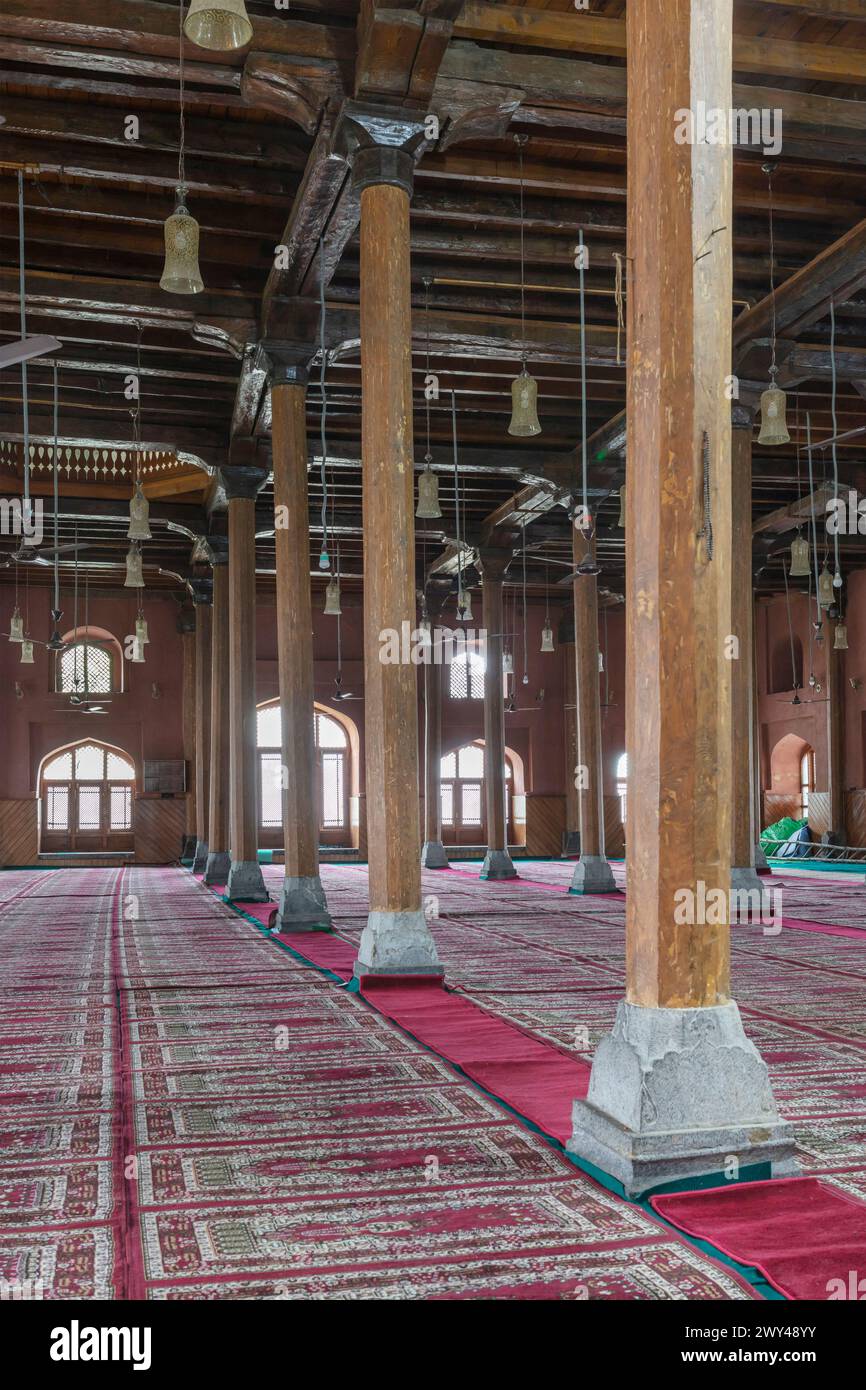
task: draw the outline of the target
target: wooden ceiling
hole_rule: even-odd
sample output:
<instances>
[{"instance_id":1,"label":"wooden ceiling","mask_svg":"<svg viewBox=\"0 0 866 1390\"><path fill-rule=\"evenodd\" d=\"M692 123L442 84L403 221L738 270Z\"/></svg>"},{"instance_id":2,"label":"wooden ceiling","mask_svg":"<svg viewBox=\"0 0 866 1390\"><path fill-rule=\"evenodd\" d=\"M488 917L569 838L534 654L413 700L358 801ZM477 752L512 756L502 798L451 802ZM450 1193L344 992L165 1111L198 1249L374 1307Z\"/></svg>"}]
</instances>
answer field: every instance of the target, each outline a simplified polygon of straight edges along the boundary
<instances>
[{"instance_id":1,"label":"wooden ceiling","mask_svg":"<svg viewBox=\"0 0 866 1390\"><path fill-rule=\"evenodd\" d=\"M170 0L4 0L0 14L0 342L18 338L17 168L25 174L28 329L59 336L60 436L70 451L61 480L63 539L77 526L96 580L118 583L125 547L126 477L87 449L122 451L134 437L124 380L141 360L141 441L169 461L146 481L156 525L144 553L148 583L175 585L193 562L192 538L220 526L223 501L213 473L228 461L231 440L252 437L269 461L270 406L255 346L263 339L317 333L317 300L324 277L330 357L326 370L329 522L347 576L361 574L360 411L357 208L331 137L341 103L355 95L387 105L416 103L440 117L441 139L418 163L412 217L417 464L426 453L424 388L426 336L443 395L430 412L444 517L418 526L419 579L430 566L445 574L456 529L449 392L457 393L461 499L470 543L496 524L531 547L530 584L568 570L570 527L561 501L577 484L580 431L578 300L573 248L581 231L590 253L587 287L591 484L599 503L599 547L606 586L621 588L625 552L615 492L624 476L624 337L618 343L614 253L626 252L625 5L619 0L592 0L590 12L575 12L573 0L296 0L282 13L268 0L247 0L256 35L249 49L224 55L185 45L187 204L200 223L204 295L180 298L160 291L164 220L173 208L179 124L178 5ZM735 3L735 105L781 107L785 141L773 175L779 359L793 415L790 446L754 449L754 518L788 508L806 491L805 413L816 441L833 435L830 379L834 359L838 378L836 435L866 428L866 228L866 0ZM761 151L740 149L735 161L734 284L736 367L748 400L767 382L768 183ZM22 422L20 370L6 368L0 378L0 463L7 493L20 485ZM510 386L524 346L540 386L541 436L528 442L509 438ZM316 362L308 391L312 572L321 546L320 381ZM52 365L36 362L29 367L30 430L37 447L52 439ZM526 335L521 334L518 135L525 135ZM864 432L838 444L840 480L865 488ZM270 490L261 496L258 568L265 586L274 567ZM791 539L778 525L758 532L761 556ZM770 558L759 580L765 589L781 586L781 561ZM845 539L843 563L863 563L863 539ZM292 247L288 268L274 270L275 246ZM816 486L831 465L827 451L815 456ZM834 298L836 354L831 354L830 298ZM49 486L45 468L32 474L36 491ZM127 139L128 116L138 117L138 140Z\"/></svg>"}]
</instances>

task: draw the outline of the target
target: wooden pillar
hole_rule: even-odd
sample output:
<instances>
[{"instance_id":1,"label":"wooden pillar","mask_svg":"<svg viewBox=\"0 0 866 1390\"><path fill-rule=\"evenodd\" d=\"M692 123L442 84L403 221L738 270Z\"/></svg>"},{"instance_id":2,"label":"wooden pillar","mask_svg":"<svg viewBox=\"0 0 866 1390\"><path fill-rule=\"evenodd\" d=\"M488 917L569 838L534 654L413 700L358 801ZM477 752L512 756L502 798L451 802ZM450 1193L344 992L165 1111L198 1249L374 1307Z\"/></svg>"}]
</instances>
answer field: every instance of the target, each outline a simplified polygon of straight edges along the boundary
<instances>
[{"instance_id":1,"label":"wooden pillar","mask_svg":"<svg viewBox=\"0 0 866 1390\"><path fill-rule=\"evenodd\" d=\"M442 742L441 734L442 716L442 682L441 645L436 640L435 625L442 612L441 595L427 593L427 613L433 627L432 644L428 654L430 659L424 663L424 839L421 855L422 868L435 869L447 868L449 862L442 840L441 777Z\"/></svg>"},{"instance_id":2,"label":"wooden pillar","mask_svg":"<svg viewBox=\"0 0 866 1390\"><path fill-rule=\"evenodd\" d=\"M605 854L601 717L599 687L599 663L597 578L593 572L577 575L574 581L577 757L575 776L579 799L580 837L581 855L575 870L570 891L577 894L600 894L618 891ZM594 545L577 526L572 526L574 569L586 560L594 558Z\"/></svg>"},{"instance_id":3,"label":"wooden pillar","mask_svg":"<svg viewBox=\"0 0 866 1390\"><path fill-rule=\"evenodd\" d=\"M736 890L761 890L756 868L756 828L754 816L754 697L753 664L754 644L753 623L754 591L751 558L753 528L752 513L752 413L736 403L732 408L731 465L732 514L732 547L736 562L731 565L732 616L730 662L731 686L731 748L732 798L731 887Z\"/></svg>"},{"instance_id":4,"label":"wooden pillar","mask_svg":"<svg viewBox=\"0 0 866 1390\"><path fill-rule=\"evenodd\" d=\"M761 743L761 726L759 710L758 683L757 600L753 597L752 608L751 685L752 701L752 739L753 743L752 782L752 810L755 841L755 862L757 874L770 873L769 864L760 839L763 827L763 765Z\"/></svg>"},{"instance_id":5,"label":"wooden pillar","mask_svg":"<svg viewBox=\"0 0 866 1390\"><path fill-rule=\"evenodd\" d=\"M580 854L580 802L577 784L579 780L578 767L577 720L576 698L577 682L573 630L568 641L560 634L560 644L563 649L565 709L566 783L566 828L563 849L563 858Z\"/></svg>"},{"instance_id":6,"label":"wooden pillar","mask_svg":"<svg viewBox=\"0 0 866 1390\"><path fill-rule=\"evenodd\" d=\"M213 606L211 656L211 734L208 830L208 856L204 879L207 884L226 885L231 864L229 848L229 757L230 745L228 671L229 659L229 579L227 547L213 558Z\"/></svg>"},{"instance_id":7,"label":"wooden pillar","mask_svg":"<svg viewBox=\"0 0 866 1390\"><path fill-rule=\"evenodd\" d=\"M627 525L626 530L628 823L626 937L627 990L611 1034L602 1040L594 1059L587 1101L576 1101L570 1150L616 1177L631 1196L664 1182L723 1172L735 1153L742 1168L769 1161L774 1174L796 1171L790 1130L778 1116L765 1064L746 1037L729 989L729 907L731 828L731 677L726 645L731 632L731 421L726 389L732 349L732 147L683 137L682 114L705 108L726 117L732 105L732 0L645 0L627 8L628 80L628 184Z\"/></svg>"},{"instance_id":8,"label":"wooden pillar","mask_svg":"<svg viewBox=\"0 0 866 1390\"><path fill-rule=\"evenodd\" d=\"M272 361L271 382L276 564L276 612L282 740L282 802L285 872L275 926L281 934L327 929L331 924L319 873L319 802L316 771L313 650L307 469L308 459L306 424L306 368L286 361Z\"/></svg>"},{"instance_id":9,"label":"wooden pillar","mask_svg":"<svg viewBox=\"0 0 866 1390\"><path fill-rule=\"evenodd\" d=\"M220 471L228 502L229 548L229 681L230 778L229 831L231 863L225 896L235 901L268 901L269 897L257 859L258 822L257 803L256 678L255 499L265 477L258 468L231 466Z\"/></svg>"},{"instance_id":10,"label":"wooden pillar","mask_svg":"<svg viewBox=\"0 0 866 1390\"><path fill-rule=\"evenodd\" d=\"M847 844L844 768L844 652L836 650L834 645L837 620L826 616L825 624L827 655L826 670L828 781L830 820L829 843Z\"/></svg>"},{"instance_id":11,"label":"wooden pillar","mask_svg":"<svg viewBox=\"0 0 866 1390\"><path fill-rule=\"evenodd\" d=\"M195 625L194 610L183 607L178 618L178 631L181 635L182 653L182 733L184 757L188 770L185 831L181 851L181 859L190 863L194 860L197 836L196 832L195 753L196 730L195 711Z\"/></svg>"},{"instance_id":12,"label":"wooden pillar","mask_svg":"<svg viewBox=\"0 0 866 1390\"><path fill-rule=\"evenodd\" d=\"M507 847L505 803L505 751L503 645L504 622L503 599L503 577L510 559L510 552L482 549L479 553L479 566L482 577L483 612L486 646L486 659L484 683L484 719L487 850L480 877L492 880L510 879L518 876Z\"/></svg>"},{"instance_id":13,"label":"wooden pillar","mask_svg":"<svg viewBox=\"0 0 866 1390\"><path fill-rule=\"evenodd\" d=\"M194 873L203 874L206 866L208 850L207 839L207 813L209 788L210 736L211 637L212 601L210 580L194 580L193 596L196 616L195 639L195 791L196 813L196 845L192 869Z\"/></svg>"},{"instance_id":14,"label":"wooden pillar","mask_svg":"<svg viewBox=\"0 0 866 1390\"><path fill-rule=\"evenodd\" d=\"M422 905L418 826L419 792L416 667L409 662L383 660L387 635L414 628L416 615L409 207L414 168L414 152L423 138L423 127L406 112L369 111L359 104L349 104L341 127L353 165L353 186L360 199L360 304L364 552L365 736L370 913L359 947L355 974L443 974Z\"/></svg>"}]
</instances>

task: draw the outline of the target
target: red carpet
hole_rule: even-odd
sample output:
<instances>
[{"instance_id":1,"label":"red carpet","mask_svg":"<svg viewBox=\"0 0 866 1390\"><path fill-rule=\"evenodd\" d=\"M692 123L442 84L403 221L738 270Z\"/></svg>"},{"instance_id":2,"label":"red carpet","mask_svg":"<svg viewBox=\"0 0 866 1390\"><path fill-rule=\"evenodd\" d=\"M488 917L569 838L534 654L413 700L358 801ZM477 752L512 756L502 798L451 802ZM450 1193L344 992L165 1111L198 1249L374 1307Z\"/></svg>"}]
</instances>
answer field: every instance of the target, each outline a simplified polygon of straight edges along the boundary
<instances>
[{"instance_id":1,"label":"red carpet","mask_svg":"<svg viewBox=\"0 0 866 1390\"><path fill-rule=\"evenodd\" d=\"M547 1133L564 1143L570 1137L572 1101L586 1096L590 1069L585 1063L557 1051L552 1045L540 1042L434 982L415 983L363 977L360 992L376 1009L443 1057L459 1066L464 1073Z\"/></svg>"},{"instance_id":2,"label":"red carpet","mask_svg":"<svg viewBox=\"0 0 866 1390\"><path fill-rule=\"evenodd\" d=\"M652 1197L651 1206L681 1231L707 1241L738 1262L758 1268L775 1288L792 1300L819 1300L858 1297L856 1285L863 1273L863 1254L866 1247L866 1203L858 1202L817 1178L791 1178L695 1192Z\"/></svg>"}]
</instances>

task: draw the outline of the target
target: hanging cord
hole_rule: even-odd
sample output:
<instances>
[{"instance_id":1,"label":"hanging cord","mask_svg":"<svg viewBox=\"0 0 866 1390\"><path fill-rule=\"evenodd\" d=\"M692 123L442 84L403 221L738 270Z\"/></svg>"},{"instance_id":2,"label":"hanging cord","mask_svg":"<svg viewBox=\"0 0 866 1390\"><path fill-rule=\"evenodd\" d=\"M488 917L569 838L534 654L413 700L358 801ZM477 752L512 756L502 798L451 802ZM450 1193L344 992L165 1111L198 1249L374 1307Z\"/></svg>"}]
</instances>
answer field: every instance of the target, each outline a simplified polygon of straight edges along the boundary
<instances>
[{"instance_id":1,"label":"hanging cord","mask_svg":"<svg viewBox=\"0 0 866 1390\"><path fill-rule=\"evenodd\" d=\"M29 638L30 628L29 590L29 567L25 572L25 608L24 631L25 638Z\"/></svg>"},{"instance_id":2,"label":"hanging cord","mask_svg":"<svg viewBox=\"0 0 866 1390\"><path fill-rule=\"evenodd\" d=\"M787 570L783 564L783 572L785 589L787 620L791 660L792 682L792 688L796 694L798 690L797 679L795 649L793 628ZM810 648L811 646L811 631L810 633Z\"/></svg>"},{"instance_id":3,"label":"hanging cord","mask_svg":"<svg viewBox=\"0 0 866 1390\"><path fill-rule=\"evenodd\" d=\"M179 0L179 99L180 103L179 126L178 179L178 186L182 190L180 194L181 201L185 201L186 186L185 179L185 75L184 33L183 29L184 19L184 0Z\"/></svg>"},{"instance_id":4,"label":"hanging cord","mask_svg":"<svg viewBox=\"0 0 866 1390\"><path fill-rule=\"evenodd\" d=\"M136 367L136 397L135 408L133 412L133 431L135 456L134 461L134 492L141 481L141 393L142 389L141 374L141 357L142 325L140 319L137 324Z\"/></svg>"},{"instance_id":5,"label":"hanging cord","mask_svg":"<svg viewBox=\"0 0 866 1390\"><path fill-rule=\"evenodd\" d=\"M708 433L704 430L702 438L702 475L703 509L704 521L697 538L705 540L708 561L713 559L714 541L712 519L712 507L710 469L710 445Z\"/></svg>"},{"instance_id":6,"label":"hanging cord","mask_svg":"<svg viewBox=\"0 0 866 1390\"><path fill-rule=\"evenodd\" d=\"M777 332L776 315L774 227L773 189L772 184L774 169L771 164L764 166L767 173L768 183L768 190L770 273L771 309L771 355L770 378L771 385L775 385L775 379L777 371L776 360L776 342Z\"/></svg>"},{"instance_id":7,"label":"hanging cord","mask_svg":"<svg viewBox=\"0 0 866 1390\"><path fill-rule=\"evenodd\" d=\"M59 537L59 375L58 365L55 359L53 366L53 422L54 444L53 472L54 542L54 610L58 611L60 606L59 557L58 553Z\"/></svg>"},{"instance_id":8,"label":"hanging cord","mask_svg":"<svg viewBox=\"0 0 866 1390\"><path fill-rule=\"evenodd\" d=\"M73 532L76 549L75 554L73 600L73 619L75 636L77 640L79 629L79 573L77 545L78 541L78 525L76 521ZM80 644L76 639L74 650L73 683L77 694L79 677L78 672Z\"/></svg>"},{"instance_id":9,"label":"hanging cord","mask_svg":"<svg viewBox=\"0 0 866 1390\"><path fill-rule=\"evenodd\" d=\"M458 611L462 611L464 606L464 594L462 574L462 560L463 550L460 501L456 403L456 392L452 388L451 393L452 440L455 497L455 525L458 550L458 597L457 601Z\"/></svg>"},{"instance_id":10,"label":"hanging cord","mask_svg":"<svg viewBox=\"0 0 866 1390\"><path fill-rule=\"evenodd\" d=\"M584 245L582 228L579 233L579 291L580 337L581 401L581 416L582 422L581 437L582 479L584 518L588 525L589 519L588 491L587 424L587 375L586 352L585 296Z\"/></svg>"},{"instance_id":11,"label":"hanging cord","mask_svg":"<svg viewBox=\"0 0 866 1390\"><path fill-rule=\"evenodd\" d=\"M836 323L834 298L830 299L830 316L831 394L833 479L834 499L839 498L839 483L837 445L837 371L835 350L836 342ZM839 528L834 529L834 588L841 588L843 582L840 567L840 551Z\"/></svg>"},{"instance_id":12,"label":"hanging cord","mask_svg":"<svg viewBox=\"0 0 866 1390\"><path fill-rule=\"evenodd\" d=\"M525 327L526 323L525 300L525 212L523 147L527 139L526 135L515 135L515 141L518 147L519 175L520 225L521 296L521 340L524 346L521 357L525 369L527 358L525 347Z\"/></svg>"},{"instance_id":13,"label":"hanging cord","mask_svg":"<svg viewBox=\"0 0 866 1390\"><path fill-rule=\"evenodd\" d=\"M88 640L89 632L89 573L85 571L84 629L83 660L84 682L84 692L86 698L89 694L89 644ZM76 529L76 542L77 540L77 527Z\"/></svg>"},{"instance_id":14,"label":"hanging cord","mask_svg":"<svg viewBox=\"0 0 866 1390\"><path fill-rule=\"evenodd\" d=\"M522 613L523 635L523 685L528 684L528 651L527 630L528 626L527 599L526 556L526 537L524 531L524 542L522 552Z\"/></svg>"},{"instance_id":15,"label":"hanging cord","mask_svg":"<svg viewBox=\"0 0 866 1390\"><path fill-rule=\"evenodd\" d=\"M622 253L612 253L616 263L615 287L614 292L617 315L617 346L616 361L617 365L621 366L621 337L625 327L624 310L624 295L623 262L626 259Z\"/></svg>"},{"instance_id":16,"label":"hanging cord","mask_svg":"<svg viewBox=\"0 0 866 1390\"><path fill-rule=\"evenodd\" d=\"M19 274L20 326L22 340L26 340L27 334L26 299L24 195L24 170L18 169ZM23 497L24 511L29 521L30 483L30 438L27 361L23 360L21 364L23 432L24 445L23 474Z\"/></svg>"},{"instance_id":17,"label":"hanging cord","mask_svg":"<svg viewBox=\"0 0 866 1390\"><path fill-rule=\"evenodd\" d=\"M327 359L325 329L326 321L324 260L324 234L319 239L319 263L320 267L319 284L320 330L320 378L321 412L320 423L321 457L320 477L322 490L321 522L323 533L322 549L320 557L320 570L330 570L330 562L328 544L328 494L327 471L328 454L327 449L327 420L328 404L326 384Z\"/></svg>"},{"instance_id":18,"label":"hanging cord","mask_svg":"<svg viewBox=\"0 0 866 1390\"><path fill-rule=\"evenodd\" d=\"M807 451L808 461L810 504L810 527L812 535L815 587L815 593L817 620L815 623L816 631L820 632L823 625L819 600L818 587L819 580L818 571L818 545L814 498L814 476L812 456L811 415L807 410L806 417Z\"/></svg>"},{"instance_id":19,"label":"hanging cord","mask_svg":"<svg viewBox=\"0 0 866 1390\"><path fill-rule=\"evenodd\" d=\"M426 448L425 463L429 468L432 464L431 441L431 416L429 391L430 387L430 365L431 357L429 312L430 308L430 289L431 281L430 277L425 277L423 282L425 286L425 321L426 343L425 395L426 417Z\"/></svg>"}]
</instances>

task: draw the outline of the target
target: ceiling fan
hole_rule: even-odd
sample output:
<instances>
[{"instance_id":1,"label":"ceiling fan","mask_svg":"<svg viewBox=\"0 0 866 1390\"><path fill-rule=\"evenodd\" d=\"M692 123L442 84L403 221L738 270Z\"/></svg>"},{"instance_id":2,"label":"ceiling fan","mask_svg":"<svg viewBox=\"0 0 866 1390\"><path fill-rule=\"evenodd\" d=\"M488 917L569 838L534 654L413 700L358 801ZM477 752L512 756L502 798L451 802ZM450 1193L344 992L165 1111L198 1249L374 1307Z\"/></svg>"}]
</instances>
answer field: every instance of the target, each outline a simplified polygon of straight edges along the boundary
<instances>
[{"instance_id":1,"label":"ceiling fan","mask_svg":"<svg viewBox=\"0 0 866 1390\"><path fill-rule=\"evenodd\" d=\"M51 355L63 347L60 341L47 335L34 335L0 347L0 368L14 366L44 355Z\"/></svg>"},{"instance_id":2,"label":"ceiling fan","mask_svg":"<svg viewBox=\"0 0 866 1390\"><path fill-rule=\"evenodd\" d=\"M335 691L332 697L333 701L342 702L352 700L363 700L365 696L359 696L352 693L343 691L342 684L343 676L341 670L338 670L335 680Z\"/></svg>"},{"instance_id":3,"label":"ceiling fan","mask_svg":"<svg viewBox=\"0 0 866 1390\"><path fill-rule=\"evenodd\" d=\"M33 564L49 568L53 567L55 559L67 553L77 553L88 548L86 544L68 543L46 551L40 551L22 542L16 551L11 552L2 559L2 567L7 569L16 564Z\"/></svg>"}]
</instances>

